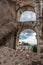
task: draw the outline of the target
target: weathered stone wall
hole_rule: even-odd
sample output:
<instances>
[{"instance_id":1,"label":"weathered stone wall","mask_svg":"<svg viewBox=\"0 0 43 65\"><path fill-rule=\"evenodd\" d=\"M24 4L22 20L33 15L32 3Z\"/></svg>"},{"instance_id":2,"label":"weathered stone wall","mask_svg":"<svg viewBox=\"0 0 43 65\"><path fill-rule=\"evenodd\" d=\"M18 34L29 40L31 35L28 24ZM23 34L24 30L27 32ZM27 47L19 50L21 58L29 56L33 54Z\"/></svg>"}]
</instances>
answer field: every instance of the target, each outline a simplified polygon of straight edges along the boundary
<instances>
[{"instance_id":1,"label":"weathered stone wall","mask_svg":"<svg viewBox=\"0 0 43 65\"><path fill-rule=\"evenodd\" d=\"M16 50L6 47L5 48L4 46L0 48L0 65L43 65L43 60L38 60L38 58L37 54L33 53L30 54L28 51L22 50L18 50L20 49Z\"/></svg>"},{"instance_id":2,"label":"weathered stone wall","mask_svg":"<svg viewBox=\"0 0 43 65\"><path fill-rule=\"evenodd\" d=\"M41 0L40 1L39 3L39 1L31 0L33 1L27 0L24 1L24 0L19 1L21 0L17 0L13 1L15 0L11 1L13 0L9 1L5 0L0 0L0 46L3 45L13 48L13 47L17 48L15 47L19 47L18 40L19 42L19 36L21 32L25 29L30 29L34 30L37 34L37 38L38 44L37 49L38 47L38 52L36 54L32 53L30 53L29 58L29 59L25 56L24 56L25 57L21 56L21 53L23 55L23 54L25 54L26 53L27 55L27 52L22 51L24 52L22 53L20 50L19 52L18 50L16 54L14 52L13 56L14 54L13 58L12 55L9 55L15 50L10 49L12 50L10 54L10 52L7 47L7 49L5 48L3 48L1 46L0 53L1 55L0 56L2 56L2 60L0 63L0 65L2 61L2 65L4 61L4 63L6 63L8 65L12 65L12 61L11 63L12 59L14 60L14 64L17 63L19 64L18 65L25 65L25 61L26 61L26 65L29 65L30 62L30 65L36 65L34 64L38 65L36 64L43 65L43 46L42 33L42 19L40 19L42 11L41 13L41 9L42 5L40 5L41 3ZM31 10L35 11L37 18L37 20L33 22L29 23L31 22L23 23L21 22L20 24L19 18L20 20L20 16L23 11L25 11L31 9L29 10L33 9ZM20 61L21 57L22 57L22 58L24 60ZM14 59L15 55L17 54L17 57L15 58ZM8 53L8 55L7 57L6 53ZM34 8L29 7L31 6ZM5 60L7 60L7 63L6 62ZM17 59L18 62L16 62ZM25 59L27 58L28 60ZM18 60L19 58L19 62ZM2 52L1 50L2 49ZM8 49L8 52L7 51ZM19 57L20 56L20 59ZM20 64L19 63L20 62Z\"/></svg>"},{"instance_id":3,"label":"weathered stone wall","mask_svg":"<svg viewBox=\"0 0 43 65\"><path fill-rule=\"evenodd\" d=\"M3 1L3 0L0 1L0 45L8 45L8 47L10 46L10 47L13 46L13 43L14 43L14 32L16 29L17 28L17 23L15 23L17 21L15 20L15 5L13 10L13 7L10 5L10 3L6 0ZM12 44L10 45L10 43ZM14 10L14 13L13 13ZM14 17L13 14L14 14ZM14 48L12 47L12 48ZM9 40L8 40L9 39ZM3 42L4 42L4 43ZM8 44L9 43L9 44Z\"/></svg>"},{"instance_id":4,"label":"weathered stone wall","mask_svg":"<svg viewBox=\"0 0 43 65\"><path fill-rule=\"evenodd\" d=\"M0 32L0 44L2 44L4 40L6 41L7 39L5 39L8 36L10 37L10 35L9 34L14 35L14 33L13 34L11 32L14 32L18 28L18 32L15 35L17 34L17 38L19 38L19 34L20 34L20 32L22 32L24 29L33 29L37 33L37 38L38 38L38 40L40 40L40 41L38 41L38 44L40 44L40 45L42 44L42 22L40 18L40 13L41 11L40 11L41 9L40 9L40 3L39 2L35 2L34 0L32 1L33 3L32 5L30 3L32 3L29 1L29 3L27 3L28 1L26 1L26 3L22 3L22 1L17 1L17 2L14 1L14 3L12 1L10 2L10 1L5 0L4 1L2 0L2 1L0 1L0 12L1 14L0 14L0 30L1 32ZM32 10L32 11L35 11L37 18L36 22L31 22L31 23L29 22L29 23L17 23L16 20L19 22L19 20L18 19L20 19L20 16L22 12L27 10ZM17 7L17 5L20 5ZM23 29L22 29L22 26L23 26ZM15 19L17 19L15 20ZM17 25L19 25L17 26ZM18 33L19 32L19 34ZM21 3L21 4L20 3ZM15 36L16 37L16 36ZM13 37L14 38L14 37ZM13 39L12 40L13 40Z\"/></svg>"},{"instance_id":5,"label":"weathered stone wall","mask_svg":"<svg viewBox=\"0 0 43 65\"><path fill-rule=\"evenodd\" d=\"M37 41L38 41L38 51L39 51L39 47L40 45L43 45L43 43L42 43L42 19L39 18L41 17L41 5L40 4L41 4L41 1L34 1L34 0L31 1L33 2L32 7L30 7L31 6L30 1L26 1L26 2L24 1L23 2L21 1L21 2L18 2L18 4L19 6L18 6L18 9L17 9L18 11L17 11L17 19L19 23L18 23L18 33L17 33L17 37L16 38L17 38L17 43L19 39L19 36L21 32L25 29L31 29L35 31L37 35ZM37 20L33 22L26 22L26 23L24 23L22 22L20 23L20 17L21 15L24 11L27 11L27 10L30 11L31 10L31 11L34 11L36 13ZM19 45L17 44L17 45ZM24 3L25 2L25 3ZM29 3L28 2L29 2ZM40 52L39 53L40 53Z\"/></svg>"},{"instance_id":6,"label":"weathered stone wall","mask_svg":"<svg viewBox=\"0 0 43 65\"><path fill-rule=\"evenodd\" d=\"M37 58L38 60L43 60L43 39L42 39L43 37L42 34L43 34L42 32L42 19L41 19L42 14L41 13L42 13L42 5L41 5L41 1L34 1L35 4L33 10L32 11L35 11L37 19L36 22L34 21L34 22L26 22L26 23L22 23L22 22L20 22L20 17L23 12L28 10L28 8L26 9L26 6L27 6L27 1L26 1L26 4L23 3L24 1L20 3L19 4L18 8L19 9L17 13L17 19L19 23L18 23L18 33L17 33L17 37L16 38L17 38L17 41L16 44L17 44L17 48L19 48L19 42L18 41L19 41L19 36L22 31L26 29L31 29L34 30L37 33L37 40L38 42L37 43L39 44L37 45L37 50L39 51L37 52L38 58ZM28 5L32 5L28 3ZM31 10L31 8L29 10ZM34 55L32 57L35 58L33 57ZM40 61L39 64L40 64ZM25 6L25 7L24 7ZM18 43L18 44L17 43Z\"/></svg>"},{"instance_id":7,"label":"weathered stone wall","mask_svg":"<svg viewBox=\"0 0 43 65\"><path fill-rule=\"evenodd\" d=\"M33 8L31 5L26 5L28 6L24 6L19 9L18 8L17 15L17 21L20 22L20 18L22 13L25 11L31 11L35 12L34 6Z\"/></svg>"}]
</instances>

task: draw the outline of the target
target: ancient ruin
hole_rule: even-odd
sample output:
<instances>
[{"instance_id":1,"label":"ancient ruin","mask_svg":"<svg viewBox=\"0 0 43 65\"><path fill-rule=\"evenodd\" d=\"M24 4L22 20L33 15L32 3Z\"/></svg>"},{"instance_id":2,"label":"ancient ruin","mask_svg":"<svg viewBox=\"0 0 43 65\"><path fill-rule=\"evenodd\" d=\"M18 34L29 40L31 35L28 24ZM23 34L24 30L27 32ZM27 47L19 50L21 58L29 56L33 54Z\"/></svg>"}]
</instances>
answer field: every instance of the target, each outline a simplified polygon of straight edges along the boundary
<instances>
[{"instance_id":1,"label":"ancient ruin","mask_svg":"<svg viewBox=\"0 0 43 65\"><path fill-rule=\"evenodd\" d=\"M6 65L43 65L43 0L0 0L0 65L3 65L1 64ZM19 36L22 31L26 29L31 29L35 31L36 32L37 42L37 53L31 53L33 52L29 53L29 51L25 51L24 49L24 51L19 49ZM28 21L24 22L20 21L20 18L23 12L25 12L26 11L31 11L35 13L36 15L36 20L34 21L30 21L32 22ZM7 53L8 51L8 55Z\"/></svg>"}]
</instances>

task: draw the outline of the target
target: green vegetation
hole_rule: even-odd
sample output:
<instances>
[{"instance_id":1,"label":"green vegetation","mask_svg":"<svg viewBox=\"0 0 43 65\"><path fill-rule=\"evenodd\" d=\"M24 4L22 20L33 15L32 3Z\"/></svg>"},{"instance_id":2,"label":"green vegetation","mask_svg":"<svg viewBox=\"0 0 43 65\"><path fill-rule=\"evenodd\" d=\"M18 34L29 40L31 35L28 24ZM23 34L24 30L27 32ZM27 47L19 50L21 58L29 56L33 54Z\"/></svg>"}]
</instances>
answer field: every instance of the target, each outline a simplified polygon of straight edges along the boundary
<instances>
[{"instance_id":1,"label":"green vegetation","mask_svg":"<svg viewBox=\"0 0 43 65\"><path fill-rule=\"evenodd\" d=\"M32 50L33 52L37 52L37 45L33 45L32 48Z\"/></svg>"},{"instance_id":2,"label":"green vegetation","mask_svg":"<svg viewBox=\"0 0 43 65\"><path fill-rule=\"evenodd\" d=\"M24 46L29 46L29 49L31 47L30 51L31 49L31 51L36 53L37 51L37 45L33 45L33 46L28 43L21 42L23 43L19 45Z\"/></svg>"},{"instance_id":3,"label":"green vegetation","mask_svg":"<svg viewBox=\"0 0 43 65\"><path fill-rule=\"evenodd\" d=\"M29 46L31 45L29 43L25 43L22 45Z\"/></svg>"},{"instance_id":4,"label":"green vegetation","mask_svg":"<svg viewBox=\"0 0 43 65\"><path fill-rule=\"evenodd\" d=\"M24 42L20 45L30 46L30 44L28 43L24 43Z\"/></svg>"}]
</instances>

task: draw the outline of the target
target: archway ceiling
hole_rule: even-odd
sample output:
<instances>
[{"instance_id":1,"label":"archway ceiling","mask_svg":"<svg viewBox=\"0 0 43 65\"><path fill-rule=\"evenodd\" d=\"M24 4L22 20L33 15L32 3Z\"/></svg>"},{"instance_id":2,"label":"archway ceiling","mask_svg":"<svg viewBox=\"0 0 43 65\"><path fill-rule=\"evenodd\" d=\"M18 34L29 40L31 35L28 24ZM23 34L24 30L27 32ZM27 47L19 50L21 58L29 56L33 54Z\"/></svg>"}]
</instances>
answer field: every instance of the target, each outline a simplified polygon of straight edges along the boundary
<instances>
[{"instance_id":1,"label":"archway ceiling","mask_svg":"<svg viewBox=\"0 0 43 65\"><path fill-rule=\"evenodd\" d=\"M26 1L21 1L21 0L20 1L17 1L17 3L16 3L16 11L20 7L26 6L29 5L33 7L35 7L35 3L34 0L31 1L29 0L28 1L26 0ZM31 5L30 4L31 4Z\"/></svg>"}]
</instances>

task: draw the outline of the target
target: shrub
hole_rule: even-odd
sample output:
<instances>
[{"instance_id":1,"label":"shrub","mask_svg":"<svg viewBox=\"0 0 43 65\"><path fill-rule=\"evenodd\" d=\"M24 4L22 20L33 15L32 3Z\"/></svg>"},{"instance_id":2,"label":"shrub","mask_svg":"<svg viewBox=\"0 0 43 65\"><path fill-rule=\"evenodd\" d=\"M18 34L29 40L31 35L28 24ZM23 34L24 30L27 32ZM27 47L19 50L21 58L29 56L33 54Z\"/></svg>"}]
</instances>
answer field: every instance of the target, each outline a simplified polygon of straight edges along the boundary
<instances>
[{"instance_id":1,"label":"shrub","mask_svg":"<svg viewBox=\"0 0 43 65\"><path fill-rule=\"evenodd\" d=\"M32 50L33 52L37 52L37 45L33 45L35 46L32 46Z\"/></svg>"}]
</instances>

